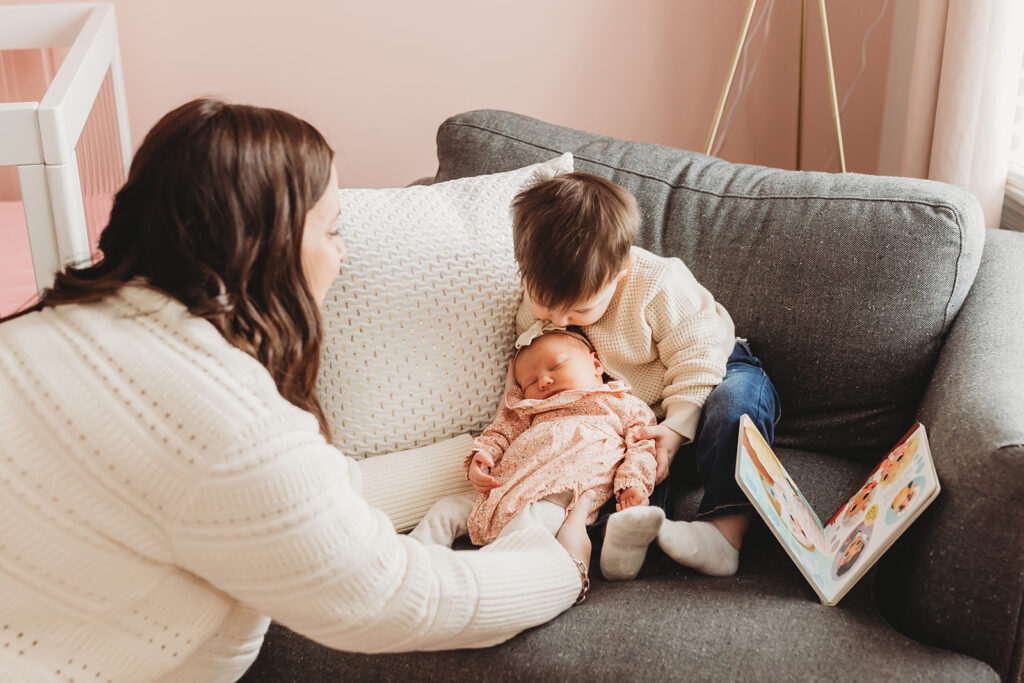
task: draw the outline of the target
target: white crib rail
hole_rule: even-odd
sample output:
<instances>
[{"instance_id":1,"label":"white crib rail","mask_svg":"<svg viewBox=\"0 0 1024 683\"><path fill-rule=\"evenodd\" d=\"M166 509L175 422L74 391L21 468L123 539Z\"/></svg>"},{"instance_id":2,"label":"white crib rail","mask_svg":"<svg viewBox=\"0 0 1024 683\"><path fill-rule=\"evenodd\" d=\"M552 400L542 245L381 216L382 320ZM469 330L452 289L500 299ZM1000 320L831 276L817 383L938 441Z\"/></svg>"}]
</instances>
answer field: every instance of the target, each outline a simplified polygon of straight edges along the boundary
<instances>
[{"instance_id":1,"label":"white crib rail","mask_svg":"<svg viewBox=\"0 0 1024 683\"><path fill-rule=\"evenodd\" d=\"M54 274L65 265L80 265L91 261L89 236L77 148L97 101L106 81L112 87L117 131L102 143L109 148L115 147L117 184L124 178L132 156L121 61L113 6L109 2L21 6L0 6L0 49L15 50L71 46L40 103L0 103L0 164L17 166L37 288L40 293L53 282Z\"/></svg>"}]
</instances>

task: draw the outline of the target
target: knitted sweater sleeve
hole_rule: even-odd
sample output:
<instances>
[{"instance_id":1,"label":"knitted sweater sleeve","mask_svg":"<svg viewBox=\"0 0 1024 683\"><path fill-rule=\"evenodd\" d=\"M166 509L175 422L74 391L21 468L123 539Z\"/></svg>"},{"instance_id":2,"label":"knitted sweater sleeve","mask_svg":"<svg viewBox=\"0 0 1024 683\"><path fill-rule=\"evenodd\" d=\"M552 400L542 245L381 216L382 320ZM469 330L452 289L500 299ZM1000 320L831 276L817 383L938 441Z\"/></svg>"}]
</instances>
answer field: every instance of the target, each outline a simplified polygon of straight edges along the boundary
<instances>
[{"instance_id":1,"label":"knitted sweater sleeve","mask_svg":"<svg viewBox=\"0 0 1024 683\"><path fill-rule=\"evenodd\" d=\"M552 536L538 528L517 533L482 550L457 552L439 546L429 547L396 532L385 514L364 502L356 462L343 456L320 436L313 417L300 411L299 417L268 419L235 441L238 448L210 465L189 499L184 501L170 530L177 563L244 604L268 615L287 627L329 647L356 652L405 651L483 647L502 642L526 628L548 621L571 605L581 585L574 563Z\"/></svg>"},{"instance_id":2,"label":"knitted sweater sleeve","mask_svg":"<svg viewBox=\"0 0 1024 683\"><path fill-rule=\"evenodd\" d=\"M666 367L662 403L667 415L663 423L689 441L693 440L701 411L707 398L725 375L728 354L723 351L722 337L732 333L726 330L713 296L697 280L681 261L670 259L653 290L653 295L645 307L645 319L649 326L661 360Z\"/></svg>"}]
</instances>

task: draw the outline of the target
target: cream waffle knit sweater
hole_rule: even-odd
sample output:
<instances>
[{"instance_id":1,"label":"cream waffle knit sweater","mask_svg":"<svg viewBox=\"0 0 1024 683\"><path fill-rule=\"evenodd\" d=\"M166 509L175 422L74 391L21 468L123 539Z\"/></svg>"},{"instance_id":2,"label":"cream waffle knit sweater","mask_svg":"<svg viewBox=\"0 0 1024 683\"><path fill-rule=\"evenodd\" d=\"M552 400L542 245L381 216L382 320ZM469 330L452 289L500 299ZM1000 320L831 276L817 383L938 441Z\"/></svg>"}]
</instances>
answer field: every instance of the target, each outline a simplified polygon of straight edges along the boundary
<instances>
[{"instance_id":1,"label":"cream waffle knit sweater","mask_svg":"<svg viewBox=\"0 0 1024 683\"><path fill-rule=\"evenodd\" d=\"M315 418L282 399L267 371L256 360L229 345L209 323L189 315L181 304L146 286L129 286L100 303L53 307L0 325L0 678L19 680L135 681L152 680L236 680L255 658L271 617L312 639L338 649L367 652L422 650L488 646L553 617L572 604L581 586L571 558L546 531L528 529L477 552L453 552L396 534L389 519L362 499L358 467L321 438Z\"/></svg>"},{"instance_id":2,"label":"cream waffle knit sweater","mask_svg":"<svg viewBox=\"0 0 1024 683\"><path fill-rule=\"evenodd\" d=\"M680 259L660 257L639 247L632 247L628 275L619 285L604 315L595 323L583 328L598 354L608 374L631 385L633 393L652 407L662 423L689 441L693 441L704 402L725 375L727 362L735 343L735 327L730 315L696 279ZM524 298L517 315L517 336L529 329L536 321Z\"/></svg>"}]
</instances>

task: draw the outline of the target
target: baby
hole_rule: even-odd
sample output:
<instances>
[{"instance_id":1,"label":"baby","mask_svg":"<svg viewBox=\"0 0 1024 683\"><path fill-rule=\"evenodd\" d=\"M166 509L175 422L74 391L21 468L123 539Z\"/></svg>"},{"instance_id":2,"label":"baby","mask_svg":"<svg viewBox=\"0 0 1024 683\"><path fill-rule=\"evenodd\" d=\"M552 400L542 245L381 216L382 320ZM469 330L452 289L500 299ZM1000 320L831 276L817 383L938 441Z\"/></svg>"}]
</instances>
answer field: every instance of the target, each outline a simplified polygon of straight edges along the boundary
<instances>
[{"instance_id":1,"label":"baby","mask_svg":"<svg viewBox=\"0 0 1024 683\"><path fill-rule=\"evenodd\" d=\"M448 545L467 531L473 544L484 545L515 530L539 524L556 534L567 514L581 500L589 506L588 524L596 520L599 508L614 495L618 505L608 524L630 532L615 534L626 542L604 542L600 566L617 573L617 564L640 565L631 555L644 552L656 535L665 515L660 508L646 506L654 485L656 465L653 440L638 438L637 431L657 422L653 411L620 381L603 382L604 368L588 340L576 331L549 326L532 339L526 334L517 341L518 351L510 366L509 379L498 416L476 440L466 462L467 475L477 492L441 498L410 534L425 543ZM594 496L581 495L594 490Z\"/></svg>"}]
</instances>

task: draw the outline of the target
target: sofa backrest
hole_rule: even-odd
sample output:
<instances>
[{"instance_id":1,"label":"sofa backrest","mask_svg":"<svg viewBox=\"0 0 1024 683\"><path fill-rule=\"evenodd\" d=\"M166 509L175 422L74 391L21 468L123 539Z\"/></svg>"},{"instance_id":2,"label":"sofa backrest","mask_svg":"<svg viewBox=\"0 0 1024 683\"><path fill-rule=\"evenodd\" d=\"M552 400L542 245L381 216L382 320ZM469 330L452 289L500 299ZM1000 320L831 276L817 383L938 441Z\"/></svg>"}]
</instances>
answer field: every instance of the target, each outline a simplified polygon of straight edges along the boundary
<instances>
[{"instance_id":1,"label":"sofa backrest","mask_svg":"<svg viewBox=\"0 0 1024 683\"><path fill-rule=\"evenodd\" d=\"M734 163L692 152L585 133L508 112L481 110L458 115L441 124L437 137L439 166L436 181L508 170L572 152L576 169L608 178L631 191L639 201L644 222L635 244L660 254L679 257L734 317L739 335L748 338L779 390L783 409L775 440L780 446L875 459L909 428L947 330L963 302L978 267L985 234L980 206L969 192L947 184L914 179L791 171Z\"/></svg>"}]
</instances>

